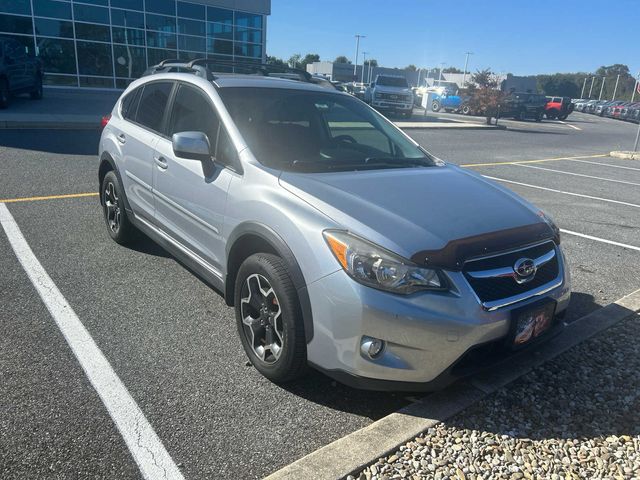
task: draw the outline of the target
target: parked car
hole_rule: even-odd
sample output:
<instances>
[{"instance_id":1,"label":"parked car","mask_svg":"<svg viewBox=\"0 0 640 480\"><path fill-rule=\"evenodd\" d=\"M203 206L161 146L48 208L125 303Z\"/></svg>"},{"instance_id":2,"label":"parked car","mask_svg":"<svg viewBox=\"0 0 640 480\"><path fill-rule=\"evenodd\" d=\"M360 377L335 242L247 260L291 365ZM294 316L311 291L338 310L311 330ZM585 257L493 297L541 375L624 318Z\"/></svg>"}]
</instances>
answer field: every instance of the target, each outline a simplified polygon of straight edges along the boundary
<instances>
[{"instance_id":1,"label":"parked car","mask_svg":"<svg viewBox=\"0 0 640 480\"><path fill-rule=\"evenodd\" d=\"M546 117L550 119L554 119L565 120L570 114L574 110L575 106L572 102L571 97L547 97L547 102L545 106L545 113Z\"/></svg>"},{"instance_id":2,"label":"parked car","mask_svg":"<svg viewBox=\"0 0 640 480\"><path fill-rule=\"evenodd\" d=\"M538 122L541 121L545 113L545 107L547 103L546 97L540 94L520 92L512 92L503 99L500 104L499 117L512 117L519 120L523 120L527 118L531 118Z\"/></svg>"},{"instance_id":3,"label":"parked car","mask_svg":"<svg viewBox=\"0 0 640 480\"><path fill-rule=\"evenodd\" d=\"M390 113L396 113L408 117L412 114L414 101L412 92L404 76L377 75L375 81L371 83L365 94L365 101L378 110Z\"/></svg>"},{"instance_id":4,"label":"parked car","mask_svg":"<svg viewBox=\"0 0 640 480\"><path fill-rule=\"evenodd\" d=\"M309 364L342 382L361 388L417 391L441 388L456 378L506 359L522 348L535 346L559 330L570 299L570 276L560 244L559 229L548 216L515 193L481 175L437 159L371 107L345 93L301 81L252 75L210 73L203 76L195 68L193 73L158 73L133 81L116 104L99 140L98 183L106 230L115 243L128 244L141 231L169 251L223 295L228 305L234 306L240 342L255 369L274 382L287 382L302 376ZM187 63L185 68L208 64L208 59Z\"/></svg>"},{"instance_id":5,"label":"parked car","mask_svg":"<svg viewBox=\"0 0 640 480\"><path fill-rule=\"evenodd\" d=\"M600 101L594 104L593 113L600 116L604 116L608 114L610 108L618 105L624 102L621 101Z\"/></svg>"},{"instance_id":6,"label":"parked car","mask_svg":"<svg viewBox=\"0 0 640 480\"><path fill-rule=\"evenodd\" d=\"M40 59L30 55L28 55L24 45L11 38L5 37L0 37L0 108L6 108L10 102L11 96L23 93L29 93L32 99L41 99L43 96L43 71Z\"/></svg>"},{"instance_id":7,"label":"parked car","mask_svg":"<svg viewBox=\"0 0 640 480\"><path fill-rule=\"evenodd\" d=\"M640 108L640 102L635 102L623 107L620 114L620 119L628 121L634 121L635 112Z\"/></svg>"},{"instance_id":8,"label":"parked car","mask_svg":"<svg viewBox=\"0 0 640 480\"><path fill-rule=\"evenodd\" d=\"M576 103L575 108L576 111L582 112L586 112L587 106L592 102L594 102L594 100L586 99L584 99Z\"/></svg>"}]
</instances>

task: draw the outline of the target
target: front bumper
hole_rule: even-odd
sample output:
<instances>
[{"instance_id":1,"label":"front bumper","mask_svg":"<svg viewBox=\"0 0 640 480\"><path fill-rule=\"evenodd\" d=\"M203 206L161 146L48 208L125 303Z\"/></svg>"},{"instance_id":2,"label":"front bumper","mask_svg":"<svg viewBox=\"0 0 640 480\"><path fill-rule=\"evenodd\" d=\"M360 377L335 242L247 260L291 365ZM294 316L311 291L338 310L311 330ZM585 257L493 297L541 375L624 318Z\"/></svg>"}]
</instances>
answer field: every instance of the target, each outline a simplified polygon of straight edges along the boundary
<instances>
[{"instance_id":1,"label":"front bumper","mask_svg":"<svg viewBox=\"0 0 640 480\"><path fill-rule=\"evenodd\" d=\"M453 292L422 292L407 296L395 295L360 285L341 270L308 285L314 320L314 337L307 347L308 360L313 366L342 382L360 388L380 390L436 390L456 379L474 372L479 367L485 368L511 354L508 349L502 349L511 325L511 311L544 298L551 298L557 302L556 316L561 317L568 306L570 295L570 279L568 271L564 268L562 284L541 296L534 297L490 312L481 306L473 291L460 272L446 272L457 289ZM375 360L362 353L360 347L363 336L378 338L387 342L384 350ZM551 331L538 339L543 340L551 335Z\"/></svg>"},{"instance_id":2,"label":"front bumper","mask_svg":"<svg viewBox=\"0 0 640 480\"><path fill-rule=\"evenodd\" d=\"M413 104L409 102L405 103L397 103L385 100L380 100L374 99L371 103L372 107L380 110L384 110L403 111L403 112L412 111L413 107Z\"/></svg>"}]
</instances>

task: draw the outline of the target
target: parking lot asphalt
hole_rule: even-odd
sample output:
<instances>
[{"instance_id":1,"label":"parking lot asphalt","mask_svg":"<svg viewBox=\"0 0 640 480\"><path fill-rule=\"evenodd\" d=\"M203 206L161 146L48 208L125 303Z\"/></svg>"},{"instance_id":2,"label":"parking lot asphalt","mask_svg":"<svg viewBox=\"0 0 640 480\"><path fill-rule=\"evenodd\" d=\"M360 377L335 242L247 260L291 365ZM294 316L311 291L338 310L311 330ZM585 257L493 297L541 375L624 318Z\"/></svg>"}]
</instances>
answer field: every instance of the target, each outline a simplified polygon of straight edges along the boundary
<instances>
[{"instance_id":1,"label":"parking lot asphalt","mask_svg":"<svg viewBox=\"0 0 640 480\"><path fill-rule=\"evenodd\" d=\"M6 203L34 253L98 345L186 478L259 478L336 439L366 425L408 403L407 396L350 390L317 373L285 389L269 383L248 365L236 333L233 312L222 299L164 251L144 240L132 248L119 247L107 237L96 196L56 198L68 194L93 194L96 190L98 132L0 130L0 201L37 196L49 199ZM574 294L568 318L569 322L639 288L640 250L640 162L604 157L609 150L628 148L635 135L635 126L576 113L566 122L505 122L509 130L411 130L410 135L435 155L496 179L550 213L565 231L561 240L573 274ZM0 233L0 321L6 333L0 340L0 478L136 478L140 475L118 431L14 255L6 237Z\"/></svg>"}]
</instances>

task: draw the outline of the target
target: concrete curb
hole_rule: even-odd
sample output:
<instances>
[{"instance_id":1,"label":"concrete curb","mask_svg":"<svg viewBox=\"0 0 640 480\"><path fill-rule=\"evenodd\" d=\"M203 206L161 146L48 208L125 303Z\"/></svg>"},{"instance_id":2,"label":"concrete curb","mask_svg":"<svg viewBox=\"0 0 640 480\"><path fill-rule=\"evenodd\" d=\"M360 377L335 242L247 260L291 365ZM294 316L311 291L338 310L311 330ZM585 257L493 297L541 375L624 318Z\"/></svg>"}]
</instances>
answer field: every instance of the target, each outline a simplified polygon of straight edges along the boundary
<instances>
[{"instance_id":1,"label":"concrete curb","mask_svg":"<svg viewBox=\"0 0 640 480\"><path fill-rule=\"evenodd\" d=\"M414 438L427 429L457 414L492 393L526 374L534 368L550 360L582 342L640 311L640 289L628 295L569 324L563 333L533 351L526 352L513 358L489 372L475 376L468 380L459 382L442 391L433 394L383 418L324 447L269 475L265 480L288 480L309 478L338 480L358 471L395 450L402 444Z\"/></svg>"},{"instance_id":2,"label":"concrete curb","mask_svg":"<svg viewBox=\"0 0 640 480\"><path fill-rule=\"evenodd\" d=\"M640 160L640 152L622 151L614 151L610 152L610 154L611 158L612 157L624 159L633 159Z\"/></svg>"},{"instance_id":3,"label":"concrete curb","mask_svg":"<svg viewBox=\"0 0 640 480\"><path fill-rule=\"evenodd\" d=\"M402 129L483 129L504 130L508 128L504 125L489 125L476 123L448 122L439 123L437 122L394 122L396 126Z\"/></svg>"}]
</instances>

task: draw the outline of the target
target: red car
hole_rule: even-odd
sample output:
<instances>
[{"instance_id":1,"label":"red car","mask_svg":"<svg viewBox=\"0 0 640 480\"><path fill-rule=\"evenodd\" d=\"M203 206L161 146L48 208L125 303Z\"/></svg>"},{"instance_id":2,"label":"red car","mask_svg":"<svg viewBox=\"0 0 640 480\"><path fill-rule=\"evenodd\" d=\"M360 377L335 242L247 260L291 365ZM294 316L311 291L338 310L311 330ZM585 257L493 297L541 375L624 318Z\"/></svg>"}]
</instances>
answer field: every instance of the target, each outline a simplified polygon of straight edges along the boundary
<instances>
[{"instance_id":1,"label":"red car","mask_svg":"<svg viewBox=\"0 0 640 480\"><path fill-rule=\"evenodd\" d=\"M545 107L545 114L548 119L552 119L556 118L560 120L565 120L574 109L574 105L571 101L571 97L547 97L548 102Z\"/></svg>"}]
</instances>

